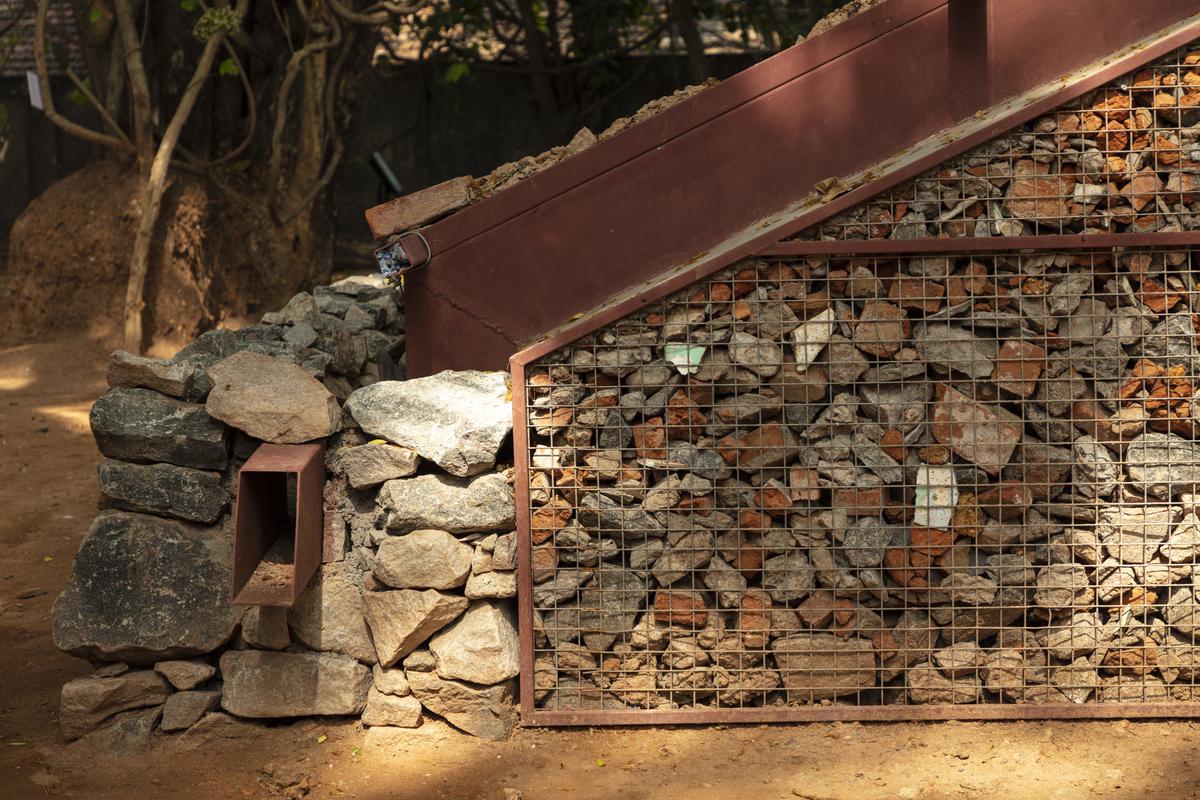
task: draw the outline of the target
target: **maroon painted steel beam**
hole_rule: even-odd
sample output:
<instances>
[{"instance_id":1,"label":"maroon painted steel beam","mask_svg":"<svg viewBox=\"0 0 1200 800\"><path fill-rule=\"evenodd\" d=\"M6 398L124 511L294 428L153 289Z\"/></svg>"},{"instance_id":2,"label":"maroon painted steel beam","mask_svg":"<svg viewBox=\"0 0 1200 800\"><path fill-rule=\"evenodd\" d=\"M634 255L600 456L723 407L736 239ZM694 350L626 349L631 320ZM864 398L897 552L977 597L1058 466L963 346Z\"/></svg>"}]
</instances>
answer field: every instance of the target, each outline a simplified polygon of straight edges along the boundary
<instances>
[{"instance_id":1,"label":"maroon painted steel beam","mask_svg":"<svg viewBox=\"0 0 1200 800\"><path fill-rule=\"evenodd\" d=\"M975 113L1087 66L1198 14L1195 0L1055 0L1003 0L890 0L829 32L779 54L633 128L424 230L434 255L430 265L407 276L408 368L413 377L442 369L501 368L509 355L531 340L640 287L665 287L659 278L676 270L692 280L793 233L793 229L706 260L706 255L808 194L826 177L854 175L948 129ZM1048 109L1026 106L998 120L994 128L951 143L927 157L864 183L859 189L797 218L793 227L810 225ZM1060 103L1112 77L1106 72L1057 89L1045 102ZM1109 71L1118 74L1156 57L1156 47L1114 59Z\"/></svg>"}]
</instances>

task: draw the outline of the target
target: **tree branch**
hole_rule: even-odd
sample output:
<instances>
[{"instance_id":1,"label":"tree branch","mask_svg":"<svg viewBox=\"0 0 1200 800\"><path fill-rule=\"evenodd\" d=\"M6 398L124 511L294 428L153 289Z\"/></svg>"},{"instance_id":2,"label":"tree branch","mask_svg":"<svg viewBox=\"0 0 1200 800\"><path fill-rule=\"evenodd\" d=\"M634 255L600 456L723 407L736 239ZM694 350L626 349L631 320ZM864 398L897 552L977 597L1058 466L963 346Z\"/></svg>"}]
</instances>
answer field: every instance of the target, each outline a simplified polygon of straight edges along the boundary
<instances>
[{"instance_id":1,"label":"tree branch","mask_svg":"<svg viewBox=\"0 0 1200 800\"><path fill-rule=\"evenodd\" d=\"M114 9L123 46L127 78L131 94L131 106L133 121L133 136L140 172L145 176L149 176L154 150L154 131L150 91L144 63L141 55L142 43L136 27L135 14L130 0L114 0Z\"/></svg>"},{"instance_id":2,"label":"tree branch","mask_svg":"<svg viewBox=\"0 0 1200 800\"><path fill-rule=\"evenodd\" d=\"M37 12L35 20L34 45L35 67L45 115L52 123L67 133L87 141L124 152L133 152L133 148L126 137L119 138L84 126L67 119L56 111L52 88L49 78L45 50L45 31L49 0L37 0ZM86 96L104 117L108 118L107 113L88 92Z\"/></svg>"}]
</instances>

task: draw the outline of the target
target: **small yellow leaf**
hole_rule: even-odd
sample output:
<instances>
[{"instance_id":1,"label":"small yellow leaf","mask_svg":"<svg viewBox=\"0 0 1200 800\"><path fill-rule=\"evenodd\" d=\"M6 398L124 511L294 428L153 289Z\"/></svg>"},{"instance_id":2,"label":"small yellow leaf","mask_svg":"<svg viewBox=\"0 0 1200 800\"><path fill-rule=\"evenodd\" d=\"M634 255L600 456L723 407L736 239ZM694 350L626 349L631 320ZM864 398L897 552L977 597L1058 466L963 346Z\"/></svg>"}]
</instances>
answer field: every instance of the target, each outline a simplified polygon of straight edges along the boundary
<instances>
[{"instance_id":1,"label":"small yellow leaf","mask_svg":"<svg viewBox=\"0 0 1200 800\"><path fill-rule=\"evenodd\" d=\"M46 555L42 558L43 562L50 562L54 560L54 556Z\"/></svg>"},{"instance_id":2,"label":"small yellow leaf","mask_svg":"<svg viewBox=\"0 0 1200 800\"><path fill-rule=\"evenodd\" d=\"M319 744L324 744L328 739L328 735L322 734L317 737L316 742Z\"/></svg>"},{"instance_id":3,"label":"small yellow leaf","mask_svg":"<svg viewBox=\"0 0 1200 800\"><path fill-rule=\"evenodd\" d=\"M21 747L26 746L26 742L19 740L10 740L8 743L9 746L16 747Z\"/></svg>"},{"instance_id":4,"label":"small yellow leaf","mask_svg":"<svg viewBox=\"0 0 1200 800\"><path fill-rule=\"evenodd\" d=\"M387 440L380 438L369 440L368 444L373 444L377 445L382 444L388 444Z\"/></svg>"},{"instance_id":5,"label":"small yellow leaf","mask_svg":"<svg viewBox=\"0 0 1200 800\"><path fill-rule=\"evenodd\" d=\"M603 758L598 758L596 761L597 766L600 767L604 767L606 762L605 762Z\"/></svg>"}]
</instances>

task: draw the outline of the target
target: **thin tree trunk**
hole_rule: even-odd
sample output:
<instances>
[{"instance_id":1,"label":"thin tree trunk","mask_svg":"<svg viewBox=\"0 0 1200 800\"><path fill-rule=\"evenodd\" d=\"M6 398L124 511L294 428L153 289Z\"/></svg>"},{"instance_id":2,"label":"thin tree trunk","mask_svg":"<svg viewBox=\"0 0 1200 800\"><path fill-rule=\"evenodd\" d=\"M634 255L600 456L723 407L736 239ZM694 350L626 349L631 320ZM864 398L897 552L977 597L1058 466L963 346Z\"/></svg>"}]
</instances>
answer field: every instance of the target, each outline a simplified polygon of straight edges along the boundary
<instances>
[{"instance_id":1,"label":"thin tree trunk","mask_svg":"<svg viewBox=\"0 0 1200 800\"><path fill-rule=\"evenodd\" d=\"M557 104L552 85L546 70L546 50L545 40L538 26L531 0L516 0L521 15L525 36L525 43L530 65L533 72L532 79L539 110L542 116L549 118L557 111Z\"/></svg>"},{"instance_id":2,"label":"thin tree trunk","mask_svg":"<svg viewBox=\"0 0 1200 800\"><path fill-rule=\"evenodd\" d=\"M141 51L141 40L137 29L135 8L130 0L115 0L114 9L120 34L128 85L130 90L133 133L139 172L145 178L149 178L154 154L154 129L150 89Z\"/></svg>"},{"instance_id":3,"label":"thin tree trunk","mask_svg":"<svg viewBox=\"0 0 1200 800\"><path fill-rule=\"evenodd\" d=\"M695 84L703 83L709 76L708 65L705 55L703 41L696 22L692 0L671 0L671 16L685 44L689 68L690 78Z\"/></svg>"},{"instance_id":4,"label":"thin tree trunk","mask_svg":"<svg viewBox=\"0 0 1200 800\"><path fill-rule=\"evenodd\" d=\"M211 69L225 34L218 31L207 40L192 77L167 127L149 168L149 173L143 192L141 215L136 229L128 279L124 313L124 349L137 354L142 352L144 340L143 326L144 290L149 264L150 251L153 235L161 209L161 203L173 154L181 133ZM241 0L239 7L243 14L248 0ZM128 0L118 0L118 7L127 6ZM145 85L145 74L143 70L141 80Z\"/></svg>"}]
</instances>

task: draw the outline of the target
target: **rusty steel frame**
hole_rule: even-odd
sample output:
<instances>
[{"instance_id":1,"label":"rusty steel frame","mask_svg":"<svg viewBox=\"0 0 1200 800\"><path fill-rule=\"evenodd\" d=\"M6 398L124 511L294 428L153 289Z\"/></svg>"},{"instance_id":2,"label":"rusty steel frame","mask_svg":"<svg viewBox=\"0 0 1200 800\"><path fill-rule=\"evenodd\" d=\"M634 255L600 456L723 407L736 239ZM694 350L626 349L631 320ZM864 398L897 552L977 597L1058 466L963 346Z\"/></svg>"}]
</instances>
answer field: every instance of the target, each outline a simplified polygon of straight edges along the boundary
<instances>
[{"instance_id":1,"label":"rusty steel frame","mask_svg":"<svg viewBox=\"0 0 1200 800\"><path fill-rule=\"evenodd\" d=\"M304 591L323 559L324 528L323 493L325 479L324 446L319 444L284 445L262 444L239 470L237 494L234 507L233 558L230 595L232 605L292 607ZM296 489L294 516L294 553L288 582L270 586L247 586L248 582L276 539L289 534L278 523L287 517L287 478L295 475Z\"/></svg>"},{"instance_id":2,"label":"rusty steel frame","mask_svg":"<svg viewBox=\"0 0 1200 800\"><path fill-rule=\"evenodd\" d=\"M625 132L423 230L434 255L430 266L409 276L410 375L418 377L442 369L493 369L535 337L565 328L583 332L595 321L588 316L619 306L623 313L665 288L665 294L791 236L1198 37L1200 18L1190 4L1120 5L1109 0L1071 0L1068 8L1058 3L1038 37L1059 35L1068 53L1018 49L1006 41L1014 24L1037 16L1047 5L1011 0L1003 5L963 0L891 0ZM851 189L829 201L813 188L825 177L802 163L793 175L776 158L755 200L771 197L772 208L751 207L750 198L733 208L720 187L705 188L693 165L718 138L727 151L736 114L783 123L801 112L818 116L831 113L815 93L816 72L848 58L847 67L911 62L908 37L918 37L922 48L945 48L945 59L964 59L963 82L932 107L896 92L880 101L886 109L859 102L857 114L885 114L893 123L881 128L900 131L885 145L869 137L856 117L858 136L838 135L820 145L827 171L838 175ZM657 226L645 223L671 204L670 186L687 183L691 200ZM961 38L983 34L990 60L981 67ZM1077 37L1060 26L1075 18L1092 22L1095 36ZM924 41L936 30L944 40L947 28L958 47ZM967 13L970 6L988 6L982 31L978 14ZM850 110L835 119L838 130L852 123ZM634 214L634 228L609 217ZM465 333L447 340L441 332L452 327ZM759 168L770 153L763 151L750 161ZM652 175L662 182L659 189L643 186ZM949 79L935 70L926 77L942 82ZM744 118L740 123L752 132L756 121ZM1100 38L1108 50L1094 52Z\"/></svg>"}]
</instances>

